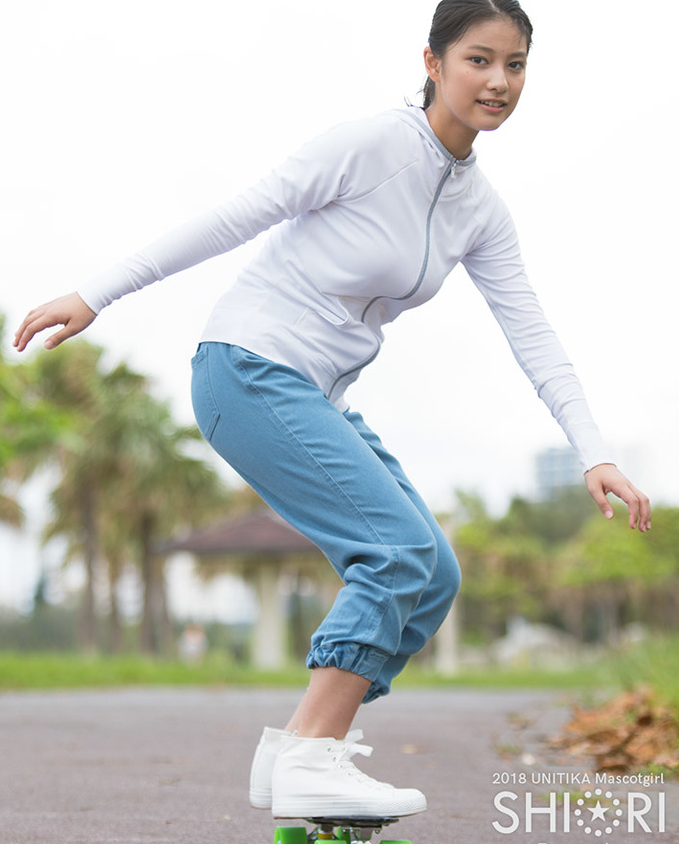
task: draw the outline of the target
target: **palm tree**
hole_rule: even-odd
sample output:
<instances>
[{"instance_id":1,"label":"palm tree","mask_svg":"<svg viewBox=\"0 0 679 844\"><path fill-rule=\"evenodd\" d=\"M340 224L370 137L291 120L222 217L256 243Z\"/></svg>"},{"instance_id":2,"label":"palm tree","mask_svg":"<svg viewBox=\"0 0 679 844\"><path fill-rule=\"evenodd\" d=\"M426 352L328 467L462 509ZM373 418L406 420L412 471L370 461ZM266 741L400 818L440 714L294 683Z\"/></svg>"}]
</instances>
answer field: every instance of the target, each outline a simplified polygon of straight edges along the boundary
<instances>
[{"instance_id":1,"label":"palm tree","mask_svg":"<svg viewBox=\"0 0 679 844\"><path fill-rule=\"evenodd\" d=\"M104 392L100 367L103 350L83 340L76 340L47 355L40 355L32 362L42 398L56 410L70 413L70 424L53 445L52 456L60 471L60 480L51 497L55 515L45 534L46 540L59 534L68 536L69 542L66 559L81 558L85 569L85 583L82 596L79 637L81 648L89 653L97 649L97 628L95 601L95 583L99 552L98 521L100 476L107 449L105 439L99 436Z\"/></svg>"},{"instance_id":2,"label":"palm tree","mask_svg":"<svg viewBox=\"0 0 679 844\"><path fill-rule=\"evenodd\" d=\"M107 491L110 505L105 531L108 545L113 552L119 546L121 525L134 552L144 588L144 598L140 645L145 653L168 652L172 640L164 581L165 558L154 554L153 548L160 538L185 526L200 524L227 507L230 497L215 471L204 460L190 455L189 451L201 438L197 428L176 426L166 404L155 399L145 391L135 390L128 393L125 402L111 408L111 443L115 445L117 460L116 472ZM124 381L130 373L119 370L112 377Z\"/></svg>"},{"instance_id":3,"label":"palm tree","mask_svg":"<svg viewBox=\"0 0 679 844\"><path fill-rule=\"evenodd\" d=\"M0 521L18 528L23 522L23 512L16 496L19 487L48 457L51 444L68 423L64 414L55 414L49 405L41 399L35 388L31 367L25 364L9 363L3 352L5 317L0 313Z\"/></svg>"},{"instance_id":4,"label":"palm tree","mask_svg":"<svg viewBox=\"0 0 679 844\"><path fill-rule=\"evenodd\" d=\"M188 455L187 448L201 438L196 428L177 427L166 404L149 395L147 380L122 363L109 373L101 370L101 350L82 341L76 341L41 359L45 394L56 403L66 402L79 410L77 426L60 448L61 479L52 496L55 516L45 536L66 535L69 539L68 558L79 557L85 562L86 576L82 610L82 645L90 651L96 647L95 579L107 567L112 644L119 648L122 636L116 593L117 581L127 561L138 564L144 589L144 605L141 628L141 647L150 654L168 650L171 639L164 585L163 560L155 558L151 549L159 533L175 529L178 525L196 523L227 503L227 492L217 476L201 459Z\"/></svg>"}]
</instances>

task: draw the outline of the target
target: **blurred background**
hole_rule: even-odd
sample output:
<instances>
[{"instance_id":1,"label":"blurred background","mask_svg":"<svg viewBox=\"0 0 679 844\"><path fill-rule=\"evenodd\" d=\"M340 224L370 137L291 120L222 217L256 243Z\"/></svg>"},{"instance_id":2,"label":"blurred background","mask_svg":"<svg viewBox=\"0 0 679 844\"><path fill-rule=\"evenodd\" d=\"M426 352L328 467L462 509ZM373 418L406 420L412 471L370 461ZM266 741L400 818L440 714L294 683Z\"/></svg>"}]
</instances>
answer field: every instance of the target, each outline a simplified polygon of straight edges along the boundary
<instances>
[{"instance_id":1,"label":"blurred background","mask_svg":"<svg viewBox=\"0 0 679 844\"><path fill-rule=\"evenodd\" d=\"M247 187L299 145L332 124L419 101L423 51L434 5L390 0L240 4L141 0L99 4L38 2L9 10L0 62L4 78L0 216L3 229L0 375L0 687L86 682L243 681L252 676L297 682L311 633L339 587L329 566L216 461L194 429L189 400L190 359L213 303L253 252L259 240L113 304L82 337L49 354L34 346L21 357L10 347L13 332L29 308L60 295L168 229ZM642 22L636 2L574 0L567 5L524 0L536 30L523 101L506 126L477 140L479 163L512 209L532 282L584 385L595 417L624 470L656 503L654 530L646 537L630 531L621 508L612 524L604 521L584 491L580 472L563 436L512 357L502 333L462 269L454 271L435 300L389 326L384 351L349 394L440 516L464 567L464 591L443 630L410 671L411 680L467 681L490 676L521 682L630 682L654 671L660 685L677 653L679 550L677 335L674 326L679 298L674 255L677 121L670 86L679 9L657 0L646 3Z\"/></svg>"}]
</instances>

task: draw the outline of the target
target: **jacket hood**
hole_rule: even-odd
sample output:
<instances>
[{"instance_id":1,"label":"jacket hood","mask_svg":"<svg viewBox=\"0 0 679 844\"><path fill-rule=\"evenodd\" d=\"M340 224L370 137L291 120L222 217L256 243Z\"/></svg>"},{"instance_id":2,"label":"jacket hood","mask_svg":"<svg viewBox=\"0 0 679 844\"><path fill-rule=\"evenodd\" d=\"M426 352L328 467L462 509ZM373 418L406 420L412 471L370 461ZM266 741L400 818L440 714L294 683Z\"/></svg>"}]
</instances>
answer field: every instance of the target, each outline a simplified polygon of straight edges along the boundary
<instances>
[{"instance_id":1,"label":"jacket hood","mask_svg":"<svg viewBox=\"0 0 679 844\"><path fill-rule=\"evenodd\" d=\"M465 160L456 159L454 155L448 151L432 129L427 118L423 108L416 106L410 106L404 109L395 109L397 115L414 128L443 156L446 161L456 163L456 169L464 168L473 166L476 162L477 158L476 152L473 148L469 156Z\"/></svg>"}]
</instances>

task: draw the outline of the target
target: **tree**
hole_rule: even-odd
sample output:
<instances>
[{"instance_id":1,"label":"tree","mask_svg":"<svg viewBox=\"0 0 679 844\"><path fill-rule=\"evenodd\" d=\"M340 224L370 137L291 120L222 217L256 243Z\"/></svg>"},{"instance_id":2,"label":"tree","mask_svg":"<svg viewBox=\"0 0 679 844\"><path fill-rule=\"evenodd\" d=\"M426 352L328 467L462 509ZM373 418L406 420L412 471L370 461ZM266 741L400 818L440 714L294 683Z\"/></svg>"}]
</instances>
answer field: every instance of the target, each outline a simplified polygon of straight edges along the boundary
<instances>
[{"instance_id":1,"label":"tree","mask_svg":"<svg viewBox=\"0 0 679 844\"><path fill-rule=\"evenodd\" d=\"M466 519L455 531L454 546L459 557L463 575L463 589L461 597L465 627L483 635L497 636L503 633L507 618L517 614L532 616L539 612L546 587L546 547L542 539L526 527L525 520L516 517L520 509L513 501L507 516L501 519L491 519L480 499L458 492L459 505L456 520Z\"/></svg>"},{"instance_id":2,"label":"tree","mask_svg":"<svg viewBox=\"0 0 679 844\"><path fill-rule=\"evenodd\" d=\"M59 441L57 451L61 477L52 495L54 517L46 532L46 538L61 535L68 537L68 559L81 558L87 573L82 605L81 644L84 650L97 649L95 581L106 570L113 646L121 646L120 615L116 598L116 584L126 562L132 561L139 566L145 594L140 641L145 652L157 653L169 646L169 620L163 585L163 561L153 558L152 547L160 532L202 519L224 503L228 494L214 472L203 461L186 453L186 448L200 438L197 429L176 426L167 405L151 396L146 379L123 364L107 372L102 367L102 350L82 340L75 340L36 360L45 399L59 406L71 407L75 421L67 436Z\"/></svg>"},{"instance_id":3,"label":"tree","mask_svg":"<svg viewBox=\"0 0 679 844\"><path fill-rule=\"evenodd\" d=\"M148 653L167 652L172 642L164 583L164 558L155 554L153 549L160 539L184 526L200 524L229 505L230 495L212 468L202 460L190 455L187 450L201 438L197 428L177 426L173 421L168 406L143 391L131 391L125 403L111 408L112 417L117 418L114 427L117 458L116 469L108 491L111 504L105 528L105 541L112 558L124 540L120 535L121 528L126 531L140 569L144 590L144 604L141 629L141 648ZM128 373L119 370L114 376L124 382Z\"/></svg>"},{"instance_id":4,"label":"tree","mask_svg":"<svg viewBox=\"0 0 679 844\"><path fill-rule=\"evenodd\" d=\"M502 518L492 519L479 499L459 493L455 544L463 569L462 603L467 627L485 635L499 635L508 616L519 613L537 621L549 621L564 627L580 638L615 641L622 624L633 619L675 628L679 619L679 510L675 508L655 508L652 532L646 536L630 530L624 517L609 522L601 518L584 490L563 489L548 501L533 502L516 497Z\"/></svg>"},{"instance_id":5,"label":"tree","mask_svg":"<svg viewBox=\"0 0 679 844\"><path fill-rule=\"evenodd\" d=\"M539 537L552 548L565 540L571 539L596 511L595 505L583 484L582 486L568 486L556 489L548 499L535 502L517 496L511 501L507 514L499 521L513 532L520 532Z\"/></svg>"},{"instance_id":6,"label":"tree","mask_svg":"<svg viewBox=\"0 0 679 844\"><path fill-rule=\"evenodd\" d=\"M677 579L679 572L679 546L673 543L679 540L679 511L672 508L659 508L654 514L654 529L648 536L629 529L626 519L615 519L609 523L594 515L563 549L559 557L558 580L572 594L578 592L583 603L594 614L596 638L615 643L620 627L625 620L624 613L636 608L635 618L655 624L658 616L657 603L671 611L665 613L665 620L676 627Z\"/></svg>"},{"instance_id":7,"label":"tree","mask_svg":"<svg viewBox=\"0 0 679 844\"><path fill-rule=\"evenodd\" d=\"M647 537L649 552L657 559L666 561L668 575L661 583L655 584L648 589L646 595L647 614L661 630L675 629L679 623L679 507L660 506L654 509L653 518L653 529Z\"/></svg>"},{"instance_id":8,"label":"tree","mask_svg":"<svg viewBox=\"0 0 679 844\"><path fill-rule=\"evenodd\" d=\"M60 471L60 480L51 497L56 516L45 532L46 539L61 534L70 539L66 559L81 558L85 569L85 583L82 596L79 639L82 650L91 652L97 650L97 633L95 599L95 575L99 554L98 521L100 475L107 450L107 431L101 427L104 390L101 381L100 363L104 350L83 340L76 340L48 354L37 355L32 364L42 399L58 411L70 413L70 425L54 444L52 455Z\"/></svg>"},{"instance_id":9,"label":"tree","mask_svg":"<svg viewBox=\"0 0 679 844\"><path fill-rule=\"evenodd\" d=\"M66 414L56 414L48 403L42 400L36 390L30 367L23 364L11 363L3 353L5 317L0 313L0 521L18 528L23 522L23 513L17 498L18 487L48 458L51 445L68 424Z\"/></svg>"}]
</instances>

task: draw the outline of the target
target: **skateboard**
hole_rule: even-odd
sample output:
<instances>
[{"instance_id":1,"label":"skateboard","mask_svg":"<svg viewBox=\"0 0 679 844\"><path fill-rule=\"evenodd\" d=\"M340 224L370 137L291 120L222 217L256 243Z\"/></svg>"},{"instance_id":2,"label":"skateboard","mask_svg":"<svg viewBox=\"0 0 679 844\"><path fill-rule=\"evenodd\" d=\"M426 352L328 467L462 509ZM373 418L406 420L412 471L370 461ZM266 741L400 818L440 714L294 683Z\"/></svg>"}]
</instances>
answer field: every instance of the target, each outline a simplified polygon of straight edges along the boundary
<instances>
[{"instance_id":1,"label":"skateboard","mask_svg":"<svg viewBox=\"0 0 679 844\"><path fill-rule=\"evenodd\" d=\"M380 833L383 827L397 822L399 818L338 818L317 817L304 819L314 827L309 833L305 827L277 827L274 836L274 844L313 844L324 841L335 842L345 842L345 844L363 844L372 840L372 835ZM382 840L381 844L411 844L411 842L400 839Z\"/></svg>"}]
</instances>

